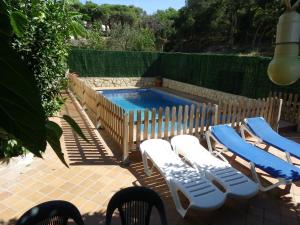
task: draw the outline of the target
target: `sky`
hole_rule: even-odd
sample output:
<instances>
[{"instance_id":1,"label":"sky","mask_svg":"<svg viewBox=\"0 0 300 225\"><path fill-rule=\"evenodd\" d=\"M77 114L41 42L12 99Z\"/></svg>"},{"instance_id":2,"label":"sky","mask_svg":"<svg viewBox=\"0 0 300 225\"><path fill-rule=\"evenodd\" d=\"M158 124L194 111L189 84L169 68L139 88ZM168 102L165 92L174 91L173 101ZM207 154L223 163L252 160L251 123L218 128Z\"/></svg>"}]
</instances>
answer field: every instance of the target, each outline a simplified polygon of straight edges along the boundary
<instances>
[{"instance_id":1,"label":"sky","mask_svg":"<svg viewBox=\"0 0 300 225\"><path fill-rule=\"evenodd\" d=\"M148 13L146 14L151 14L158 10L158 9L162 10L166 9L170 7L177 9L178 9L184 6L185 2L185 0L92 0L92 2L99 4L114 4L129 5L133 5L139 7L143 9ZM79 0L83 3L85 3L87 1L85 0Z\"/></svg>"}]
</instances>

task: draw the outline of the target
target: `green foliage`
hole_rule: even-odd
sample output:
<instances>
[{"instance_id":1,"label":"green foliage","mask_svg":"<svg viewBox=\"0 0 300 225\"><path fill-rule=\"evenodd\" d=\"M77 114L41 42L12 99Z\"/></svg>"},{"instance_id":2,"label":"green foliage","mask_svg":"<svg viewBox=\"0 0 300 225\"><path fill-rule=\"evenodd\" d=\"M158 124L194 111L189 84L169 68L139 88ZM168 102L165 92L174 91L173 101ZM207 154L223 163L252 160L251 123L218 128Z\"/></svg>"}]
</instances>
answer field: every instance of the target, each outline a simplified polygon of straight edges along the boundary
<instances>
[{"instance_id":1,"label":"green foliage","mask_svg":"<svg viewBox=\"0 0 300 225\"><path fill-rule=\"evenodd\" d=\"M35 155L41 157L46 148L47 141L51 145L53 149L64 164L67 165L63 156L60 144L60 138L62 134L61 128L55 123L50 121L46 118L45 111L42 106L42 101L39 90L37 86L36 79L33 68L26 60L26 58L21 59L20 52L18 55L11 45L11 41L14 36L22 37L26 32L24 28L28 23L22 11L10 10L4 0L0 0L0 22L1 26L0 39L0 71L1 69L0 83L0 158L7 157L11 157L24 154L27 149ZM83 138L86 139L77 124L69 118L64 116L65 121Z\"/></svg>"},{"instance_id":2,"label":"green foliage","mask_svg":"<svg viewBox=\"0 0 300 225\"><path fill-rule=\"evenodd\" d=\"M26 154L26 153L28 150L22 146L16 140L12 139L11 140L5 141L4 140L2 144L0 144L0 159L5 158L5 159L8 158L16 157L17 156Z\"/></svg>"},{"instance_id":3,"label":"green foliage","mask_svg":"<svg viewBox=\"0 0 300 225\"><path fill-rule=\"evenodd\" d=\"M89 23L100 22L104 25L108 26L110 28L117 24L123 24L136 25L139 21L142 15L146 14L142 9L134 6L118 5L112 5L108 4L98 5L90 1L87 1L86 4L77 3L72 5L73 8L83 14L85 20Z\"/></svg>"},{"instance_id":4,"label":"green foliage","mask_svg":"<svg viewBox=\"0 0 300 225\"><path fill-rule=\"evenodd\" d=\"M126 52L102 51L73 49L70 54L69 63L70 69L83 77L87 76L100 77L155 77L160 76L174 80L222 91L254 98L266 97L270 90L292 92L300 94L300 81L288 87L278 87L271 82L266 74L267 68L271 58L266 57L231 55L211 54L175 53L139 52Z\"/></svg>"},{"instance_id":5,"label":"green foliage","mask_svg":"<svg viewBox=\"0 0 300 225\"><path fill-rule=\"evenodd\" d=\"M91 29L87 31L86 39L86 43L85 43L81 45L90 49L104 50L106 47L106 42L104 38L103 33L101 29L102 28L100 23L94 23Z\"/></svg>"},{"instance_id":6,"label":"green foliage","mask_svg":"<svg viewBox=\"0 0 300 225\"><path fill-rule=\"evenodd\" d=\"M110 36L107 42L107 49L109 50L128 51L151 51L155 50L155 38L153 34L149 29L145 28L138 28L132 27L128 25L118 25L111 29Z\"/></svg>"},{"instance_id":7,"label":"green foliage","mask_svg":"<svg viewBox=\"0 0 300 225\"><path fill-rule=\"evenodd\" d=\"M19 14L15 15L25 15L28 20L27 26L22 26L24 32L21 37L18 34L13 42L13 46L22 56L27 61L30 68L34 73L40 93L46 115L51 116L60 109L62 101L60 93L65 87L65 73L67 69L68 46L67 42L73 32L83 32L75 21L73 20L74 16L68 9L67 5L65 5L64 1L57 1L51 0L47 1L25 0L15 1L11 0L9 1L11 9L17 9Z\"/></svg>"},{"instance_id":8,"label":"green foliage","mask_svg":"<svg viewBox=\"0 0 300 225\"><path fill-rule=\"evenodd\" d=\"M155 36L155 40L157 48L158 49L162 51L164 50L164 46L168 41L176 32L174 25L175 20L178 16L178 11L172 8L170 8L166 10L159 10L154 14L149 16L145 16L142 20L142 22L143 26L148 28L152 31Z\"/></svg>"},{"instance_id":9,"label":"green foliage","mask_svg":"<svg viewBox=\"0 0 300 225\"><path fill-rule=\"evenodd\" d=\"M276 28L276 24L282 11L282 7L279 0L266 1L256 0L245 1L241 0L234 1L230 0L212 0L208 1L188 0L186 6L179 10L179 15L175 22L176 33L173 37L170 44L167 46L168 50L172 50L190 52L215 51L220 52L229 52L233 53L240 52L248 52L256 49L273 53L273 45L275 38Z\"/></svg>"}]
</instances>

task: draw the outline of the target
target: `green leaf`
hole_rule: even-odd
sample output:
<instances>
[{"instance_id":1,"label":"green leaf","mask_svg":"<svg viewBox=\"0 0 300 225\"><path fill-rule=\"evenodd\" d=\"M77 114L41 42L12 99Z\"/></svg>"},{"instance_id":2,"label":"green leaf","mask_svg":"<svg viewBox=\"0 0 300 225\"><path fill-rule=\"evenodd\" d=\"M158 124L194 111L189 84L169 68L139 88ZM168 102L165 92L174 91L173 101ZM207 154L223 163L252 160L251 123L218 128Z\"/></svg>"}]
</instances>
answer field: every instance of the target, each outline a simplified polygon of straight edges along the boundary
<instances>
[{"instance_id":1,"label":"green leaf","mask_svg":"<svg viewBox=\"0 0 300 225\"><path fill-rule=\"evenodd\" d=\"M10 23L13 30L15 34L19 37L21 37L24 33L28 24L28 21L25 15L22 13L18 11L14 11L12 12L11 12L9 16L10 16Z\"/></svg>"},{"instance_id":2,"label":"green leaf","mask_svg":"<svg viewBox=\"0 0 300 225\"><path fill-rule=\"evenodd\" d=\"M34 154L41 157L40 153L46 149L46 141L45 124L46 118L42 106L38 88L35 82L33 73L28 69L26 65L8 44L9 43L0 39L0 70L1 74L0 79L0 127L9 134L13 135L16 139L20 140L21 144Z\"/></svg>"},{"instance_id":3,"label":"green leaf","mask_svg":"<svg viewBox=\"0 0 300 225\"><path fill-rule=\"evenodd\" d=\"M12 34L12 30L10 24L8 13L8 8L7 4L4 0L0 0L0 35L4 35L6 38L11 36Z\"/></svg>"},{"instance_id":4,"label":"green leaf","mask_svg":"<svg viewBox=\"0 0 300 225\"><path fill-rule=\"evenodd\" d=\"M70 28L72 35L74 35L75 37L82 36L80 37L85 37L87 33L85 27L81 24L78 22L73 20L73 22L72 20L70 24Z\"/></svg>"},{"instance_id":5,"label":"green leaf","mask_svg":"<svg viewBox=\"0 0 300 225\"><path fill-rule=\"evenodd\" d=\"M62 133L61 129L58 129L59 126L57 125L58 124L54 125L55 123L51 121L47 121L46 124L46 135L47 141L50 145L56 154L63 164L67 167L69 167L64 158L64 154L63 154L60 142L60 137Z\"/></svg>"},{"instance_id":6,"label":"green leaf","mask_svg":"<svg viewBox=\"0 0 300 225\"><path fill-rule=\"evenodd\" d=\"M70 126L79 136L87 142L89 142L83 133L81 129L77 123L69 116L67 115L63 115L63 117L62 117Z\"/></svg>"}]
</instances>

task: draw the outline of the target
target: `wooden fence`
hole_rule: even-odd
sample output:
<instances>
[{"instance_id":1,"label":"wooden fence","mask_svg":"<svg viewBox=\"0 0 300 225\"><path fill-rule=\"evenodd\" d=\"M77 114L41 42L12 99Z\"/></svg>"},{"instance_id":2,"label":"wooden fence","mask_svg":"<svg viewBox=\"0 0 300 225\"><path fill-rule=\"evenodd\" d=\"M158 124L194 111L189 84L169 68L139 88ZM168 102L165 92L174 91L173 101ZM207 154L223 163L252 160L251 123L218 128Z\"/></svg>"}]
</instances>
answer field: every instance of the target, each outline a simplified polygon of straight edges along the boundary
<instances>
[{"instance_id":1,"label":"wooden fence","mask_svg":"<svg viewBox=\"0 0 300 225\"><path fill-rule=\"evenodd\" d=\"M234 127L238 127L242 123L244 118L262 116L260 117L264 117L273 128L273 129L277 130L281 112L282 99L281 99L271 97L264 99L241 101L242 100L237 101L223 102L219 105L219 109L218 111L219 115L217 117L218 119L217 124L230 124Z\"/></svg>"},{"instance_id":2,"label":"wooden fence","mask_svg":"<svg viewBox=\"0 0 300 225\"><path fill-rule=\"evenodd\" d=\"M168 140L172 137L176 135L183 134L189 134L201 137L210 125L214 125L216 120L217 110L217 106L209 103L208 104L202 103L203 104L192 105L188 105L176 107L175 106L156 109L154 108L150 110L150 109L134 111L130 111L128 115L129 127L129 134L128 139L129 145L129 149L136 149L142 141L147 139L154 138L162 138Z\"/></svg>"},{"instance_id":3,"label":"wooden fence","mask_svg":"<svg viewBox=\"0 0 300 225\"><path fill-rule=\"evenodd\" d=\"M298 94L289 93L285 93L279 92L274 91L269 93L269 97L275 97L282 98L283 100L282 108L281 119L297 125L299 132L300 130L300 100Z\"/></svg>"},{"instance_id":4,"label":"wooden fence","mask_svg":"<svg viewBox=\"0 0 300 225\"><path fill-rule=\"evenodd\" d=\"M105 129L110 136L119 146L124 152L127 152L128 146L127 132L128 122L126 126L126 120L125 111L120 107L114 104L107 99L102 95L88 86L81 80L75 76L71 74L69 77L70 83L70 88L78 98L79 101L93 123L97 128L101 127L101 128Z\"/></svg>"},{"instance_id":5,"label":"wooden fence","mask_svg":"<svg viewBox=\"0 0 300 225\"><path fill-rule=\"evenodd\" d=\"M201 103L194 105L188 105L184 106L159 108L125 112L125 110L110 101L101 94L94 90L76 76L71 74L69 77L70 83L70 88L77 97L83 108L85 109L91 120L97 128L104 128L110 136L120 147L122 151L124 161L128 159L129 152L138 148L142 141L151 138L162 138L167 140L176 135L183 134L190 134L201 138L210 125L229 123L234 127L239 126L244 118L254 116L263 116L276 130L278 123L278 119L280 115L281 101L280 99L272 97L265 99L256 100L239 98L231 101L222 101L219 105L208 103Z\"/></svg>"}]
</instances>

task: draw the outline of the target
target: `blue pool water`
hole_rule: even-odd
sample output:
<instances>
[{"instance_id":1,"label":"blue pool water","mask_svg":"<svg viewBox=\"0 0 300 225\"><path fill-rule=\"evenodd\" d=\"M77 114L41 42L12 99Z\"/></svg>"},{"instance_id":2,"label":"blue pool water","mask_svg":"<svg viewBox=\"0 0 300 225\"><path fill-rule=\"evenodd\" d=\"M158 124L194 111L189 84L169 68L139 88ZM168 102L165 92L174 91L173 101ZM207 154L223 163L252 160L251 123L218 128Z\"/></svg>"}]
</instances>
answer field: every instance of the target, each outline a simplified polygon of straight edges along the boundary
<instances>
[{"instance_id":1,"label":"blue pool water","mask_svg":"<svg viewBox=\"0 0 300 225\"><path fill-rule=\"evenodd\" d=\"M149 109L162 107L164 108L168 106L169 107L183 105L181 106L195 104L195 102L189 100L184 98L178 97L174 95L159 90L153 89L127 89L123 90L108 90L98 91L111 101L116 104L122 108L127 112L133 110L144 110L147 108Z\"/></svg>"},{"instance_id":2,"label":"blue pool water","mask_svg":"<svg viewBox=\"0 0 300 225\"><path fill-rule=\"evenodd\" d=\"M171 107L175 106L177 108L176 117L178 116L178 108L180 105L184 107L186 105L190 106L197 103L188 99L177 96L160 90L150 88L148 89L129 89L107 90L97 91L100 93L110 100L110 101L124 109L127 112L134 111L134 120L137 121L137 111L141 109L141 119L144 120L144 110L147 109L151 110L152 108L156 108L156 113L155 117L158 118L158 111L159 107L165 108L170 107L171 112ZM175 131L176 130L184 127L182 114L182 122L180 123L175 122L174 127ZM155 125L154 123L156 134L158 131L158 121L156 121ZM150 110L147 117L151 120L152 115ZM152 126L150 123L147 132L151 132ZM163 120L162 125L162 130L166 129L165 128L165 124ZM144 124L141 124L141 130L144 131ZM172 129L171 128L171 123L168 124L168 130ZM202 115L202 107L200 107L200 115ZM165 111L163 111L163 118L165 118ZM170 120L172 119L171 113L169 116ZM189 128L189 119L187 125ZM190 112L187 114L190 115ZM203 119L206 121L206 118ZM195 124L192 125L195 127ZM211 123L211 121L208 122Z\"/></svg>"}]
</instances>

